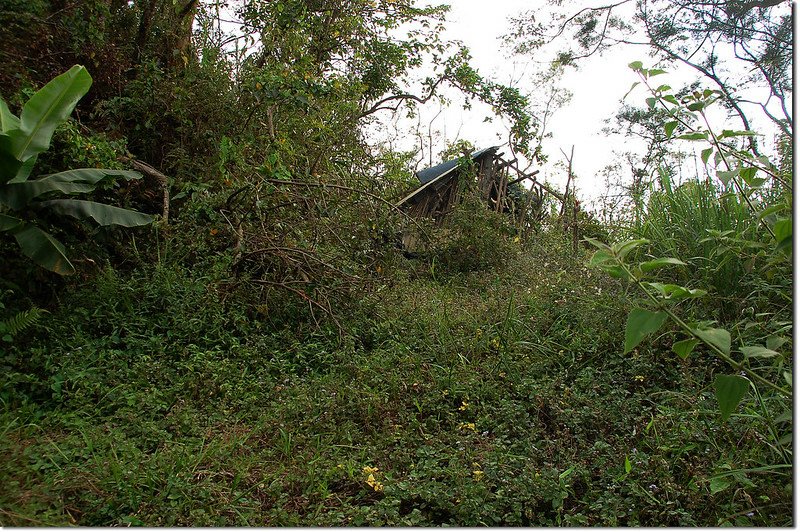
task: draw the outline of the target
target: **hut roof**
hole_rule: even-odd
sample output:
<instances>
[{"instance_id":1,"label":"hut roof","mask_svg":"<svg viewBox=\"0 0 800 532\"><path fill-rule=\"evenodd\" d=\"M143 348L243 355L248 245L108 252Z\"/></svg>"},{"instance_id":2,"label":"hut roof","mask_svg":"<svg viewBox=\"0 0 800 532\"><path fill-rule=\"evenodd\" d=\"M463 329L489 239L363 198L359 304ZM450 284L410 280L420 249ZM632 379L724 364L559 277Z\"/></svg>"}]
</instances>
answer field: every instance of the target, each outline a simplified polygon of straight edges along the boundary
<instances>
[{"instance_id":1,"label":"hut roof","mask_svg":"<svg viewBox=\"0 0 800 532\"><path fill-rule=\"evenodd\" d=\"M427 188L434 183L443 179L447 176L452 174L456 169L460 168L460 164L463 158L457 158L442 163L438 165L421 170L415 174L420 181L421 185L397 203L398 206L403 204ZM475 161L487 153L494 153L500 146L492 146L473 152L470 156L471 160Z\"/></svg>"},{"instance_id":2,"label":"hut roof","mask_svg":"<svg viewBox=\"0 0 800 532\"><path fill-rule=\"evenodd\" d=\"M438 165L421 170L416 173L417 177L423 185L439 177L447 174L451 171L457 168L462 160L462 158L457 158L442 163ZM496 151L500 146L494 146L473 152L469 157L474 161L486 153L492 151Z\"/></svg>"}]
</instances>

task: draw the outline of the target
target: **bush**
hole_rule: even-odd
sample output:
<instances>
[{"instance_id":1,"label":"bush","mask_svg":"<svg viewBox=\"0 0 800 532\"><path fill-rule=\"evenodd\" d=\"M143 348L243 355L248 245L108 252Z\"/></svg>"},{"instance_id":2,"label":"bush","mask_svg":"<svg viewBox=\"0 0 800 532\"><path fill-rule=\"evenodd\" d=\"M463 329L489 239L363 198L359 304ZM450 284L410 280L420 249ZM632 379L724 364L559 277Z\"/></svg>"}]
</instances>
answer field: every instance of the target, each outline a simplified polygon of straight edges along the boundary
<instances>
[{"instance_id":1,"label":"bush","mask_svg":"<svg viewBox=\"0 0 800 532\"><path fill-rule=\"evenodd\" d=\"M433 235L434 239L432 257L435 269L451 274L494 269L503 269L509 257L514 255L519 251L512 241L513 228L509 224L505 215L491 211L476 197L466 194L465 199L447 218L443 226Z\"/></svg>"}]
</instances>

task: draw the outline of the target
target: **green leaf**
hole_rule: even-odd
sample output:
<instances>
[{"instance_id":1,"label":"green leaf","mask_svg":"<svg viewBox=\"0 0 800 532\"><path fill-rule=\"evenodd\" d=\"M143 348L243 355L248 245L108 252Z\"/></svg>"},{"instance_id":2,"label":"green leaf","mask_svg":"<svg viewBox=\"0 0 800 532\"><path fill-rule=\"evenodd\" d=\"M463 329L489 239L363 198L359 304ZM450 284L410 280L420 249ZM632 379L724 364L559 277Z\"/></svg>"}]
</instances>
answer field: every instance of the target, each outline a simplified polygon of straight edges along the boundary
<instances>
[{"instance_id":1,"label":"green leaf","mask_svg":"<svg viewBox=\"0 0 800 532\"><path fill-rule=\"evenodd\" d=\"M690 289L674 284L664 284L656 282L647 282L645 284L654 288L659 291L662 296L667 299L676 300L688 299L701 297L707 294L706 290L698 289Z\"/></svg>"},{"instance_id":2,"label":"green leaf","mask_svg":"<svg viewBox=\"0 0 800 532\"><path fill-rule=\"evenodd\" d=\"M19 128L20 121L18 117L11 113L5 101L0 97L0 132L4 133L11 130Z\"/></svg>"},{"instance_id":3,"label":"green leaf","mask_svg":"<svg viewBox=\"0 0 800 532\"><path fill-rule=\"evenodd\" d=\"M34 166L38 158L38 155L34 155L22 164L17 171L15 176L7 182L12 183L17 183L26 181L32 172Z\"/></svg>"},{"instance_id":4,"label":"green leaf","mask_svg":"<svg viewBox=\"0 0 800 532\"><path fill-rule=\"evenodd\" d=\"M730 130L724 129L720 135L721 139L740 136L754 136L758 135L757 133L752 131L746 130L738 131L734 130Z\"/></svg>"},{"instance_id":5,"label":"green leaf","mask_svg":"<svg viewBox=\"0 0 800 532\"><path fill-rule=\"evenodd\" d=\"M654 97L649 97L645 100L648 106L651 110L654 109L658 100Z\"/></svg>"},{"instance_id":6,"label":"green leaf","mask_svg":"<svg viewBox=\"0 0 800 532\"><path fill-rule=\"evenodd\" d=\"M612 250L613 250L620 260L624 259L626 255L641 245L649 243L649 240L645 239L632 239L624 242L616 243L612 246Z\"/></svg>"},{"instance_id":7,"label":"green leaf","mask_svg":"<svg viewBox=\"0 0 800 532\"><path fill-rule=\"evenodd\" d=\"M0 132L0 184L7 182L17 176L22 163L13 156L12 139L6 134Z\"/></svg>"},{"instance_id":8,"label":"green leaf","mask_svg":"<svg viewBox=\"0 0 800 532\"><path fill-rule=\"evenodd\" d=\"M591 266L597 266L612 261L616 260L614 256L610 252L600 249L594 253L590 259L589 264Z\"/></svg>"},{"instance_id":9,"label":"green leaf","mask_svg":"<svg viewBox=\"0 0 800 532\"><path fill-rule=\"evenodd\" d=\"M701 110L706 106L705 102L700 101L698 102L694 102L690 104L687 106L688 110L693 111L697 111Z\"/></svg>"},{"instance_id":10,"label":"green leaf","mask_svg":"<svg viewBox=\"0 0 800 532\"><path fill-rule=\"evenodd\" d=\"M68 275L74 273L75 269L67 257L64 246L49 234L30 224L24 223L12 231L24 255L28 257L41 266L49 270L62 275Z\"/></svg>"},{"instance_id":11,"label":"green leaf","mask_svg":"<svg viewBox=\"0 0 800 532\"><path fill-rule=\"evenodd\" d=\"M699 342L699 340L692 338L675 342L672 347L672 351L676 353L680 357L683 359L686 359L696 346Z\"/></svg>"},{"instance_id":12,"label":"green leaf","mask_svg":"<svg viewBox=\"0 0 800 532\"><path fill-rule=\"evenodd\" d=\"M643 65L642 61L635 61L628 64L629 68L636 71L643 69Z\"/></svg>"},{"instance_id":13,"label":"green leaf","mask_svg":"<svg viewBox=\"0 0 800 532\"><path fill-rule=\"evenodd\" d=\"M662 97L662 100L666 101L675 105L679 105L680 103L674 95L666 95Z\"/></svg>"},{"instance_id":14,"label":"green leaf","mask_svg":"<svg viewBox=\"0 0 800 532\"><path fill-rule=\"evenodd\" d=\"M678 136L677 139L688 140L707 140L707 132L692 132L684 134Z\"/></svg>"},{"instance_id":15,"label":"green leaf","mask_svg":"<svg viewBox=\"0 0 800 532\"><path fill-rule=\"evenodd\" d=\"M787 252L791 252L792 246L792 235L793 231L792 226L792 218L783 218L777 220L773 226L773 230L777 244L776 250Z\"/></svg>"},{"instance_id":16,"label":"green leaf","mask_svg":"<svg viewBox=\"0 0 800 532\"><path fill-rule=\"evenodd\" d=\"M674 131L678 125L680 123L677 121L669 121L671 122L666 122L664 126L665 132L667 138L671 137Z\"/></svg>"},{"instance_id":17,"label":"green leaf","mask_svg":"<svg viewBox=\"0 0 800 532\"><path fill-rule=\"evenodd\" d=\"M788 341L785 337L775 336L769 336L766 340L766 346L768 349L775 350L779 349L783 345Z\"/></svg>"},{"instance_id":18,"label":"green leaf","mask_svg":"<svg viewBox=\"0 0 800 532\"><path fill-rule=\"evenodd\" d=\"M634 88L640 84L641 83L637 81L632 84L630 88L623 97L623 99L624 101L633 90Z\"/></svg>"},{"instance_id":19,"label":"green leaf","mask_svg":"<svg viewBox=\"0 0 800 532\"><path fill-rule=\"evenodd\" d=\"M703 341L716 347L726 355L730 355L731 341L731 337L729 332L723 329L694 329L692 332Z\"/></svg>"},{"instance_id":20,"label":"green leaf","mask_svg":"<svg viewBox=\"0 0 800 532\"><path fill-rule=\"evenodd\" d=\"M749 381L738 375L717 375L714 382L715 391L723 421L727 420L736 408L746 393L749 387Z\"/></svg>"},{"instance_id":21,"label":"green leaf","mask_svg":"<svg viewBox=\"0 0 800 532\"><path fill-rule=\"evenodd\" d=\"M650 69L648 72L648 76L651 77L667 73L667 71L660 69Z\"/></svg>"},{"instance_id":22,"label":"green leaf","mask_svg":"<svg viewBox=\"0 0 800 532\"><path fill-rule=\"evenodd\" d=\"M630 276L626 269L621 266L617 265L604 265L602 267L604 271L613 277L623 279L629 279Z\"/></svg>"},{"instance_id":23,"label":"green leaf","mask_svg":"<svg viewBox=\"0 0 800 532\"><path fill-rule=\"evenodd\" d=\"M779 204L777 205L773 205L766 208L758 214L759 219L763 219L774 214L784 211L787 205Z\"/></svg>"},{"instance_id":24,"label":"green leaf","mask_svg":"<svg viewBox=\"0 0 800 532\"><path fill-rule=\"evenodd\" d=\"M592 245L598 249L611 251L611 247L600 241L593 238L587 237L584 240Z\"/></svg>"},{"instance_id":25,"label":"green leaf","mask_svg":"<svg viewBox=\"0 0 800 532\"><path fill-rule=\"evenodd\" d=\"M636 308L631 311L627 320L625 334L625 344L624 353L627 353L634 349L645 337L659 329L667 318L667 314L663 312L654 312L643 309Z\"/></svg>"},{"instance_id":26,"label":"green leaf","mask_svg":"<svg viewBox=\"0 0 800 532\"><path fill-rule=\"evenodd\" d=\"M667 257L663 258L660 258L642 263L640 265L642 272L648 272L654 270L663 266L672 265L686 265L686 263L676 258Z\"/></svg>"},{"instance_id":27,"label":"green leaf","mask_svg":"<svg viewBox=\"0 0 800 532\"><path fill-rule=\"evenodd\" d=\"M24 223L23 220L10 216L0 213L0 231L6 232L7 231L11 231L20 226Z\"/></svg>"},{"instance_id":28,"label":"green leaf","mask_svg":"<svg viewBox=\"0 0 800 532\"><path fill-rule=\"evenodd\" d=\"M710 147L703 150L702 149L701 155L701 159L706 166L710 157L713 152L714 148Z\"/></svg>"},{"instance_id":29,"label":"green leaf","mask_svg":"<svg viewBox=\"0 0 800 532\"><path fill-rule=\"evenodd\" d=\"M18 183L10 183L4 186L0 185L0 202L15 210L19 210L25 207L32 199L49 192L61 192L67 194L92 192L100 182L109 177L122 177L128 180L141 178L141 174L132 171L86 168L88 169L76 169L49 175L40 179Z\"/></svg>"},{"instance_id":30,"label":"green leaf","mask_svg":"<svg viewBox=\"0 0 800 532\"><path fill-rule=\"evenodd\" d=\"M738 171L734 170L728 171L718 170L716 173L717 176L723 184L727 185L732 178L738 177Z\"/></svg>"},{"instance_id":31,"label":"green leaf","mask_svg":"<svg viewBox=\"0 0 800 532\"><path fill-rule=\"evenodd\" d=\"M624 466L626 475L627 474L629 474L632 470L632 465L630 461L628 456L626 456Z\"/></svg>"},{"instance_id":32,"label":"green leaf","mask_svg":"<svg viewBox=\"0 0 800 532\"><path fill-rule=\"evenodd\" d=\"M756 345L754 346L745 346L740 348L740 350L747 358L754 357L761 357L768 358L780 355L775 351L760 345Z\"/></svg>"},{"instance_id":33,"label":"green leaf","mask_svg":"<svg viewBox=\"0 0 800 532\"><path fill-rule=\"evenodd\" d=\"M19 127L8 132L12 139L14 157L19 161L24 162L34 155L46 151L49 147L51 138L55 128L68 118L77 103L86 93L91 86L92 80L87 70L83 66L75 65L67 72L56 77L33 95L23 107L20 117Z\"/></svg>"},{"instance_id":34,"label":"green leaf","mask_svg":"<svg viewBox=\"0 0 800 532\"><path fill-rule=\"evenodd\" d=\"M118 225L126 227L131 227L147 225L153 221L152 216L135 211L90 201L70 199L59 199L40 202L41 207L47 207L60 214L82 219L91 218L101 225Z\"/></svg>"},{"instance_id":35,"label":"green leaf","mask_svg":"<svg viewBox=\"0 0 800 532\"><path fill-rule=\"evenodd\" d=\"M712 495L720 492L724 490L730 486L730 481L725 478L727 477L714 477L710 479L709 487Z\"/></svg>"}]
</instances>

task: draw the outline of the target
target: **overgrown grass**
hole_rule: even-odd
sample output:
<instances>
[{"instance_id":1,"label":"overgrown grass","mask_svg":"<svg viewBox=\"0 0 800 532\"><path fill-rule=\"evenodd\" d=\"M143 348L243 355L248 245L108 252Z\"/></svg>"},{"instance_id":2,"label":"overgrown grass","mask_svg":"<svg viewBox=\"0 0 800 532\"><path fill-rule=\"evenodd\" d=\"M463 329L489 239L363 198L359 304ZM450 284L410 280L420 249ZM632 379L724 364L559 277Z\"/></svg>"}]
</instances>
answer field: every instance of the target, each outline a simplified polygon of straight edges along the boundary
<instances>
[{"instance_id":1,"label":"overgrown grass","mask_svg":"<svg viewBox=\"0 0 800 532\"><path fill-rule=\"evenodd\" d=\"M226 276L165 265L103 275L65 297L63 305L25 340L3 348L0 521L5 525L317 525L522 525L777 525L791 522L791 477L746 472L765 451L748 420L748 403L729 425L720 422L709 386L714 365L679 363L659 341L628 356L620 354L626 309L622 286L593 271L558 238L547 236L494 270L438 276L423 265L396 260L383 285L344 324L346 334L279 327L246 308L247 294L232 290ZM736 470L741 478L711 494L710 480L721 472Z\"/></svg>"}]
</instances>

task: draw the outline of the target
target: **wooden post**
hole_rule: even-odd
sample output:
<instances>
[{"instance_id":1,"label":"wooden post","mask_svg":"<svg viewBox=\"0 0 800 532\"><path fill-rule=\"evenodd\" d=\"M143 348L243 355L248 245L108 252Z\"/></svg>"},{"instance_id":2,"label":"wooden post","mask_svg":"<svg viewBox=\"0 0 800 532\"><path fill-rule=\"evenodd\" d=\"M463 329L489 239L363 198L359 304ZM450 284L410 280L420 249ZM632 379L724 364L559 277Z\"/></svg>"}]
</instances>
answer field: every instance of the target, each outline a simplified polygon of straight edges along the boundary
<instances>
[{"instance_id":1,"label":"wooden post","mask_svg":"<svg viewBox=\"0 0 800 532\"><path fill-rule=\"evenodd\" d=\"M574 152L574 144L568 157L562 149L561 151L568 163L568 177L561 208L559 218L563 226L565 232L568 227L568 223L565 218L566 210L566 204L568 199L570 186L573 177L572 168Z\"/></svg>"}]
</instances>

